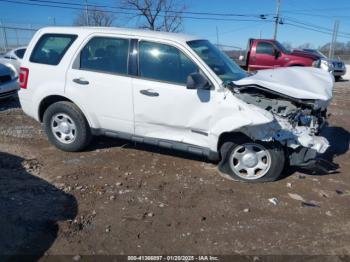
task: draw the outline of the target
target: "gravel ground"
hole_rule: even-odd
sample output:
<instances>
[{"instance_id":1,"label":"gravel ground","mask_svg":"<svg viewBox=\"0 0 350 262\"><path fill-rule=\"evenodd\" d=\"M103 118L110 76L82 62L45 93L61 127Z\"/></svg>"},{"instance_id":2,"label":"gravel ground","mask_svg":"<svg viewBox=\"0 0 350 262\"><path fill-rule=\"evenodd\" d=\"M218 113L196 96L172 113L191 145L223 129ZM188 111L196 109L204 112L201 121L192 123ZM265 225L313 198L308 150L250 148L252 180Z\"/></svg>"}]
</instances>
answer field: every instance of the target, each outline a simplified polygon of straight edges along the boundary
<instances>
[{"instance_id":1,"label":"gravel ground","mask_svg":"<svg viewBox=\"0 0 350 262\"><path fill-rule=\"evenodd\" d=\"M47 140L39 124L23 114L17 100L0 101L0 254L35 254L37 259L43 255L62 254L79 257L94 254L243 254L254 255L281 254L350 255L350 175L349 133L350 127L350 83L345 81L336 84L333 103L330 107L330 126L324 132L333 145L326 154L341 166L337 173L325 175L309 174L289 169L284 170L285 178L274 183L252 184L229 181L218 174L215 165L189 155L183 155L125 141L106 138L95 138L92 144L84 153L65 153L54 148Z\"/></svg>"}]
</instances>

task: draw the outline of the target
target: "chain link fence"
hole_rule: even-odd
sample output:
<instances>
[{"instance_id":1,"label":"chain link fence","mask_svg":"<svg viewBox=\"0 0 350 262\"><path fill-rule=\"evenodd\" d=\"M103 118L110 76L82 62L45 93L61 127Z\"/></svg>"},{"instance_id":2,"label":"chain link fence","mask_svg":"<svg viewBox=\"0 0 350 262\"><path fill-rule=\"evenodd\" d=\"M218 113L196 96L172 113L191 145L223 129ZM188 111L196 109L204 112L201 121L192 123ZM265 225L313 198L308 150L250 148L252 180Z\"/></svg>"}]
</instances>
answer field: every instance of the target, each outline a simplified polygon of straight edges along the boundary
<instances>
[{"instance_id":1,"label":"chain link fence","mask_svg":"<svg viewBox=\"0 0 350 262\"><path fill-rule=\"evenodd\" d=\"M346 64L350 64L350 54L338 54L337 56L337 54L333 56L335 57L333 58L338 59L342 61Z\"/></svg>"},{"instance_id":2,"label":"chain link fence","mask_svg":"<svg viewBox=\"0 0 350 262\"><path fill-rule=\"evenodd\" d=\"M33 36L38 29L30 25L26 26L10 25L1 24L0 22L0 54L5 53L10 50L21 46L26 46L30 41Z\"/></svg>"}]
</instances>

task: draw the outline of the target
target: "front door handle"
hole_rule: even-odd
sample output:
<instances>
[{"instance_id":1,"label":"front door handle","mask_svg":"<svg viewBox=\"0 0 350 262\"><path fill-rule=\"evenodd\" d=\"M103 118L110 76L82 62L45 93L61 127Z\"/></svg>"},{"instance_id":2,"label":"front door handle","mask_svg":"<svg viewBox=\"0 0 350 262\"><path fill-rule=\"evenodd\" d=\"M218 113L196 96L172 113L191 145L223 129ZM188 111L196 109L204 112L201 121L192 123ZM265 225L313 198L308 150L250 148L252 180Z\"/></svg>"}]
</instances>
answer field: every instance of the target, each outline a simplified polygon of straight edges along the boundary
<instances>
[{"instance_id":1,"label":"front door handle","mask_svg":"<svg viewBox=\"0 0 350 262\"><path fill-rule=\"evenodd\" d=\"M74 82L81 85L88 85L89 83L90 82L82 78L76 78L72 80L74 81L72 82Z\"/></svg>"},{"instance_id":2,"label":"front door handle","mask_svg":"<svg viewBox=\"0 0 350 262\"><path fill-rule=\"evenodd\" d=\"M150 89L146 90L140 90L140 93L144 95L154 97L158 97L159 95L160 94Z\"/></svg>"}]
</instances>

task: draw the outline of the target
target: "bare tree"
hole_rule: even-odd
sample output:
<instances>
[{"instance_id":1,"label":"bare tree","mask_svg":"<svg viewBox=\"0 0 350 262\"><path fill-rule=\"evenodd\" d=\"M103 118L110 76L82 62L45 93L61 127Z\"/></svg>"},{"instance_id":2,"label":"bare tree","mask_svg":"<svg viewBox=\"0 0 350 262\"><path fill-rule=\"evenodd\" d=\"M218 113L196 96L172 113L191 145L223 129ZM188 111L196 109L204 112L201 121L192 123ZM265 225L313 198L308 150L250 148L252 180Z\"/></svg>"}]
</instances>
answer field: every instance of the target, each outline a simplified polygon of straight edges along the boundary
<instances>
[{"instance_id":1,"label":"bare tree","mask_svg":"<svg viewBox=\"0 0 350 262\"><path fill-rule=\"evenodd\" d=\"M177 32L182 31L183 27L182 26L183 18L182 16L185 9L185 5L179 5L177 0L124 0L124 6L128 7L132 9L135 9L139 12L135 15L143 20L141 28L146 28L151 30L158 31Z\"/></svg>"},{"instance_id":2,"label":"bare tree","mask_svg":"<svg viewBox=\"0 0 350 262\"><path fill-rule=\"evenodd\" d=\"M282 43L283 46L288 49L292 49L292 44L290 42L286 41Z\"/></svg>"},{"instance_id":3,"label":"bare tree","mask_svg":"<svg viewBox=\"0 0 350 262\"><path fill-rule=\"evenodd\" d=\"M300 49L314 49L314 45L310 43L305 43L300 45L297 47Z\"/></svg>"},{"instance_id":4,"label":"bare tree","mask_svg":"<svg viewBox=\"0 0 350 262\"><path fill-rule=\"evenodd\" d=\"M86 11L82 11L76 18L74 22L74 25L83 26L99 26L108 27L112 25L116 18L114 14L113 13L102 10L95 7L91 7Z\"/></svg>"}]
</instances>

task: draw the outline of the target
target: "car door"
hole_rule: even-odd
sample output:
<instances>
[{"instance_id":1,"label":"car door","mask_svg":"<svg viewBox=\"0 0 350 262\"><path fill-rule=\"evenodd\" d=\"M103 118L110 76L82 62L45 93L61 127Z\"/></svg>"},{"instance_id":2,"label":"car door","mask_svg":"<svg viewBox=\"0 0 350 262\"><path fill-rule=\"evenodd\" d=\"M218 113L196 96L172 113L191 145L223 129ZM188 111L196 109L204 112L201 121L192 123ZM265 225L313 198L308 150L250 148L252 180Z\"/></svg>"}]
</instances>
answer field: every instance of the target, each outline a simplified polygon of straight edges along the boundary
<instances>
[{"instance_id":1,"label":"car door","mask_svg":"<svg viewBox=\"0 0 350 262\"><path fill-rule=\"evenodd\" d=\"M96 128L100 128L108 130L130 133L134 133L133 104L133 96L131 79L128 74L129 39L106 36L94 36L85 42L74 62L72 68L68 70L67 75L66 94L73 99L93 118L94 122L98 123Z\"/></svg>"},{"instance_id":2,"label":"car door","mask_svg":"<svg viewBox=\"0 0 350 262\"><path fill-rule=\"evenodd\" d=\"M254 55L250 57L250 67L253 70L270 69L275 67L276 65L275 49L272 43L260 41L261 42L258 42L255 48L256 48Z\"/></svg>"},{"instance_id":3,"label":"car door","mask_svg":"<svg viewBox=\"0 0 350 262\"><path fill-rule=\"evenodd\" d=\"M182 52L179 48L169 44L146 41L139 41L139 77L133 79L134 99L135 134L141 136L182 142L197 145L202 145L208 142L208 135L210 124L212 108L214 101L212 98L214 90L191 90L186 88L186 81L188 76L192 73L200 71L195 62Z\"/></svg>"}]
</instances>

